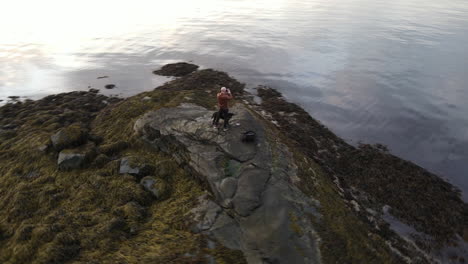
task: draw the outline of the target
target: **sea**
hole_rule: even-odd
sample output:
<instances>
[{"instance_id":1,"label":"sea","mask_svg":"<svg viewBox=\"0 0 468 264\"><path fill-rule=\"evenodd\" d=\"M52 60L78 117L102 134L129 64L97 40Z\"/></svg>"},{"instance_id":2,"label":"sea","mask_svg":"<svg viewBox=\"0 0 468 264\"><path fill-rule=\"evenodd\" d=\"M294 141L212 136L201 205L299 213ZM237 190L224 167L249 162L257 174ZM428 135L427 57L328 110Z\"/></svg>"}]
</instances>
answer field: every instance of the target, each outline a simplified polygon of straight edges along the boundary
<instances>
[{"instance_id":1,"label":"sea","mask_svg":"<svg viewBox=\"0 0 468 264\"><path fill-rule=\"evenodd\" d=\"M128 0L70 1L48 0L3 0L0 19L0 105L12 100L9 96L20 96L19 100L40 98L50 94L95 88L107 95L125 97L153 89L172 78L153 75L152 71L165 64L182 61L195 63L204 68L212 68L225 71L242 82L252 91L259 85L270 86L282 92L287 99L301 106L313 116L352 145L380 143L386 145L392 153L417 164L439 175L460 189L465 202L468 197L468 1L464 0L239 0ZM115 88L110 90L103 88L108 84L116 84Z\"/></svg>"}]
</instances>

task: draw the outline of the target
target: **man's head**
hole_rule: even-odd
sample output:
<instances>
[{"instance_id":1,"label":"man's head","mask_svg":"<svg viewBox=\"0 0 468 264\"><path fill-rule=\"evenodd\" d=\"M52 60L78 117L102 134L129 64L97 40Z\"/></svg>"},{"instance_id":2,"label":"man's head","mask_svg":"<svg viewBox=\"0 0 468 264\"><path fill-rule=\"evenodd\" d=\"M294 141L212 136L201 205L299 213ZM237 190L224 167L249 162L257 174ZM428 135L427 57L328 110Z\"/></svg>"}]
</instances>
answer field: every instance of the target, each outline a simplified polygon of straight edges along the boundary
<instances>
[{"instance_id":1,"label":"man's head","mask_svg":"<svg viewBox=\"0 0 468 264\"><path fill-rule=\"evenodd\" d=\"M221 89L221 93L227 93L227 88L226 87L222 87Z\"/></svg>"}]
</instances>

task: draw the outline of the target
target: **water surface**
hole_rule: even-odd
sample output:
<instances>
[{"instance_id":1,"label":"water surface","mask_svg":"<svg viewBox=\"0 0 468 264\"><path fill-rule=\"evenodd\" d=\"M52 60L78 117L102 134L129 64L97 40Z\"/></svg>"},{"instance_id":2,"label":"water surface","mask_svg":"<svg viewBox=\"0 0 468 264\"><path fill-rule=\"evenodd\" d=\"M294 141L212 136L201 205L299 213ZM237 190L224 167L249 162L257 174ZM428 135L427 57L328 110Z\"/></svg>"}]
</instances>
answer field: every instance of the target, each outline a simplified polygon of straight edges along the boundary
<instances>
[{"instance_id":1,"label":"water surface","mask_svg":"<svg viewBox=\"0 0 468 264\"><path fill-rule=\"evenodd\" d=\"M154 88L169 79L152 75L151 71L164 64L177 61L191 61L204 67L220 69L228 72L251 87L261 84L266 84L278 89L290 100L303 106L307 111L349 142L382 143L388 145L392 152L442 175L465 192L464 196L468 198L468 180L465 173L468 169L468 4L465 0L397 0L393 1L369 0L176 0L169 1L139 0L64 1L52 0L33 1L18 0L4 0L0 20L0 101L14 95L36 99L52 93L99 88L105 93L126 96ZM116 83L117 89L103 90L104 84ZM100 75L110 78L97 79Z\"/></svg>"}]
</instances>

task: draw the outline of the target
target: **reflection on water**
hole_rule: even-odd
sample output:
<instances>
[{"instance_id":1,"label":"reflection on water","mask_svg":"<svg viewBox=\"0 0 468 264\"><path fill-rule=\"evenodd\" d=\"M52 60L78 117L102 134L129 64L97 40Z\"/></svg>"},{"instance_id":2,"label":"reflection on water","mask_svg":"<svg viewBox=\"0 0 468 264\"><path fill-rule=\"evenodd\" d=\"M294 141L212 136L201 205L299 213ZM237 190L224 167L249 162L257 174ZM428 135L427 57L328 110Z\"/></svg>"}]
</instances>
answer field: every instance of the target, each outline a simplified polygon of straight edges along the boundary
<instances>
[{"instance_id":1,"label":"reflection on water","mask_svg":"<svg viewBox=\"0 0 468 264\"><path fill-rule=\"evenodd\" d=\"M464 0L398 0L394 1L372 0L179 0L166 1L134 0L69 1L47 0L40 1L8 0L1 4L4 11L0 17L0 100L12 95L38 98L47 94L73 90L86 90L89 86L102 89L108 83L116 84L118 88L102 91L107 94L128 95L153 88L169 79L152 75L151 71L163 64L181 60L193 62L202 66L221 69L229 72L252 87L258 84L267 84L279 89L291 100L300 104L314 116L352 143L359 141L385 143L395 153L441 174L468 193L468 180L464 179L468 164L468 108L467 104L468 62L468 3ZM96 79L107 74L109 79Z\"/></svg>"}]
</instances>

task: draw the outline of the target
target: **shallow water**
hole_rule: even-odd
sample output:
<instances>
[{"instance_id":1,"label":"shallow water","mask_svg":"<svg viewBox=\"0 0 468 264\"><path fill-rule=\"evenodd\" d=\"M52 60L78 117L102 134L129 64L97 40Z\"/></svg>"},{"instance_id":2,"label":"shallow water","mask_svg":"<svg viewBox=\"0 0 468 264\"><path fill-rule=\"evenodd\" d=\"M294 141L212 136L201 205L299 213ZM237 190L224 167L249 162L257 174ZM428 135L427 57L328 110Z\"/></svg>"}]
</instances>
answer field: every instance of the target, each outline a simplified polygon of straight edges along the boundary
<instances>
[{"instance_id":1,"label":"shallow water","mask_svg":"<svg viewBox=\"0 0 468 264\"><path fill-rule=\"evenodd\" d=\"M213 0L132 1L88 0L72 3L68 1L48 0L38 1L8 0L3 2L0 22L0 101L14 95L35 99L49 94L74 90L86 90L90 87L102 89L104 93L125 96L154 88L169 79L152 75L151 71L166 63L178 61L191 61L204 67L225 70L251 87L261 84L267 84L283 92L287 98L299 104L339 135L355 145L359 141L370 143L379 142L388 145L392 152L442 175L464 191L465 201L468 196L468 180L464 172L468 170L468 65L468 2L464 0L398 0L394 1L372 0ZM104 84L117 84L116 89L106 90ZM109 78L97 79L101 75Z\"/></svg>"}]
</instances>

